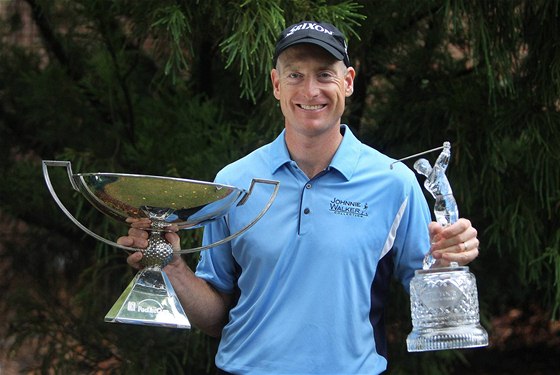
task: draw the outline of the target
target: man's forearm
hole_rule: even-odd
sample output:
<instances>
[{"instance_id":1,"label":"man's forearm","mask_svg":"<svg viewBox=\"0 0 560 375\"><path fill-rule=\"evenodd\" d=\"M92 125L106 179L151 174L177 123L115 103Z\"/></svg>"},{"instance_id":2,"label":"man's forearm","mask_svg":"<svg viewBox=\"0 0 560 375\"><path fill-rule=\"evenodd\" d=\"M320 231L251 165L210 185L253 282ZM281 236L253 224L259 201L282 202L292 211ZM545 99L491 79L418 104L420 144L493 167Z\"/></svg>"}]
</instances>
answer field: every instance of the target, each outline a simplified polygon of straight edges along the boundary
<instances>
[{"instance_id":1,"label":"man's forearm","mask_svg":"<svg viewBox=\"0 0 560 375\"><path fill-rule=\"evenodd\" d=\"M230 295L219 292L204 280L197 277L182 259L176 259L163 269L168 276L182 305L185 312L192 324L210 336L216 337L220 335L223 328L227 322L229 310L231 306L232 298Z\"/></svg>"}]
</instances>

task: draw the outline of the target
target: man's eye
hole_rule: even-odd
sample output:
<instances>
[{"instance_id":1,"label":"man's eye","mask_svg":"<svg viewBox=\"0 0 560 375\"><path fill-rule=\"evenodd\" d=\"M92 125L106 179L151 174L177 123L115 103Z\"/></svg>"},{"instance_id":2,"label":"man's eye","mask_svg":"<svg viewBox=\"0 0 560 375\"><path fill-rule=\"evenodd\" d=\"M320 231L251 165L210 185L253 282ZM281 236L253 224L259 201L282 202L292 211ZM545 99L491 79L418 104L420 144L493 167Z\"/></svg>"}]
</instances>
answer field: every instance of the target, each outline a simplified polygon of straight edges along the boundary
<instances>
[{"instance_id":1,"label":"man's eye","mask_svg":"<svg viewBox=\"0 0 560 375\"><path fill-rule=\"evenodd\" d=\"M301 75L297 73L290 73L288 76L288 78L293 78L293 79L301 77Z\"/></svg>"}]
</instances>

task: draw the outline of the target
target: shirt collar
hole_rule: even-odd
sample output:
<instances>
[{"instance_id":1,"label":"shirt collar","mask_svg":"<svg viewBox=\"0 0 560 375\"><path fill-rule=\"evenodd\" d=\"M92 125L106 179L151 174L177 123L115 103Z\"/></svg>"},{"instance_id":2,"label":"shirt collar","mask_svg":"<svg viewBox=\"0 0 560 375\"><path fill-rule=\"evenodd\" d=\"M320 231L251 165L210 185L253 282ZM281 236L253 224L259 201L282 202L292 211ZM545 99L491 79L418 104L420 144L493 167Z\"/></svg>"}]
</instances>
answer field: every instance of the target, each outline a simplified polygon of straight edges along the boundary
<instances>
[{"instance_id":1,"label":"shirt collar","mask_svg":"<svg viewBox=\"0 0 560 375\"><path fill-rule=\"evenodd\" d=\"M348 180L352 177L358 162L360 153L361 143L354 135L348 126L343 124L340 130L343 135L343 139L336 152L328 168L336 169L339 172ZM270 160L271 172L274 174L283 165L292 161L285 143L285 128L280 135L271 143L270 154Z\"/></svg>"},{"instance_id":2,"label":"shirt collar","mask_svg":"<svg viewBox=\"0 0 560 375\"><path fill-rule=\"evenodd\" d=\"M271 172L274 174L280 167L287 163L291 163L289 152L285 143L285 128L278 137L271 143L270 152L270 160Z\"/></svg>"},{"instance_id":3,"label":"shirt collar","mask_svg":"<svg viewBox=\"0 0 560 375\"><path fill-rule=\"evenodd\" d=\"M337 170L345 177L347 181L351 178L357 166L360 154L362 143L357 139L348 126L343 124L341 127L341 133L343 134L343 138L329 166Z\"/></svg>"}]
</instances>

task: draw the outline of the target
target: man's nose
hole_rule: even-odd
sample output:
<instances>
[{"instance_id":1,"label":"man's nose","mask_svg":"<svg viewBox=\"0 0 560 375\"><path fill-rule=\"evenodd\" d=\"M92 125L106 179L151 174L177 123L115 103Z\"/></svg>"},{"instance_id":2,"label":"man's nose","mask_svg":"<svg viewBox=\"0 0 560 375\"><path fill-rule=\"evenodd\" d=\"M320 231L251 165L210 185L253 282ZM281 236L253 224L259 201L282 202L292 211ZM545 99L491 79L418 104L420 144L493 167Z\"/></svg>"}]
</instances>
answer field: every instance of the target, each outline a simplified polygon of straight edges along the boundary
<instances>
[{"instance_id":1,"label":"man's nose","mask_svg":"<svg viewBox=\"0 0 560 375\"><path fill-rule=\"evenodd\" d=\"M315 78L313 78L309 77L305 79L304 84L304 95L309 98L311 98L315 97L319 95L319 84Z\"/></svg>"}]
</instances>

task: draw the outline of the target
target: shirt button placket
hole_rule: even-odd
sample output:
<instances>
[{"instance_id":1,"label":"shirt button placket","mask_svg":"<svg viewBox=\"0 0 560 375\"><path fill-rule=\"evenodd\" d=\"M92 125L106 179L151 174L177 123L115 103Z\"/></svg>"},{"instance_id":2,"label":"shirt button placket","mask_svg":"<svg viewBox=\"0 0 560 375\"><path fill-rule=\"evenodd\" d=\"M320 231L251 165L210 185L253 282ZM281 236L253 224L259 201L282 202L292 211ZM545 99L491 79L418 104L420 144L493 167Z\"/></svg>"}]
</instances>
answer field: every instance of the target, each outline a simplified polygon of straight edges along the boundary
<instances>
[{"instance_id":1,"label":"shirt button placket","mask_svg":"<svg viewBox=\"0 0 560 375\"><path fill-rule=\"evenodd\" d=\"M312 184L311 183L307 183L305 186L306 191L307 190L310 190L312 188ZM306 207L304 210L304 214L309 215L311 211L310 208Z\"/></svg>"},{"instance_id":2,"label":"shirt button placket","mask_svg":"<svg viewBox=\"0 0 560 375\"><path fill-rule=\"evenodd\" d=\"M312 202L312 184L308 182L305 185L305 187L302 192L302 213L300 221L301 225L300 230L300 234L307 232L308 222L311 218L309 216L312 212L310 207Z\"/></svg>"}]
</instances>

